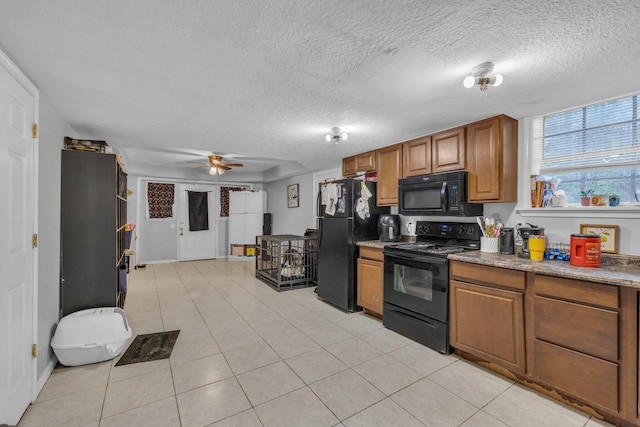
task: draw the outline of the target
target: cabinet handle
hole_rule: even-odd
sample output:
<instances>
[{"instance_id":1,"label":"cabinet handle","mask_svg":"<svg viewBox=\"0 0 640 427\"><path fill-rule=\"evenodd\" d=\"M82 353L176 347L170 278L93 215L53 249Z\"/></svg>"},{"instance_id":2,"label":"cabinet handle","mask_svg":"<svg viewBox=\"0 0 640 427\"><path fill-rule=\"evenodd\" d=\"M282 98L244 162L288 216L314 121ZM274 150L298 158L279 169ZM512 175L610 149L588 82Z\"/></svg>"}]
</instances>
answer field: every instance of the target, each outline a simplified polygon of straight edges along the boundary
<instances>
[{"instance_id":1,"label":"cabinet handle","mask_svg":"<svg viewBox=\"0 0 640 427\"><path fill-rule=\"evenodd\" d=\"M183 236L184 233L183 232L184 228L182 226L180 229L180 236Z\"/></svg>"}]
</instances>

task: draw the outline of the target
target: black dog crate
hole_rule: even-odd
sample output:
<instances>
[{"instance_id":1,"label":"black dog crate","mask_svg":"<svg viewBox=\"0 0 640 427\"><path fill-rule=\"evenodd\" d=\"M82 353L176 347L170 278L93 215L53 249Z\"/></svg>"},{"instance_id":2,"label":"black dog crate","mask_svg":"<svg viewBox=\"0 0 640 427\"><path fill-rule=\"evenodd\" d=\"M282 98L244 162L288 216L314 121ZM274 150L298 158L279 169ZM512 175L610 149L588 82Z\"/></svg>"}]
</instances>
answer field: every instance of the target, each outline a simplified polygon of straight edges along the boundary
<instances>
[{"instance_id":1,"label":"black dog crate","mask_svg":"<svg viewBox=\"0 0 640 427\"><path fill-rule=\"evenodd\" d=\"M290 289L309 286L317 280L317 251L316 238L309 236L283 235L265 235L256 237L256 242L261 252L256 258L256 277L279 291L283 289Z\"/></svg>"}]
</instances>

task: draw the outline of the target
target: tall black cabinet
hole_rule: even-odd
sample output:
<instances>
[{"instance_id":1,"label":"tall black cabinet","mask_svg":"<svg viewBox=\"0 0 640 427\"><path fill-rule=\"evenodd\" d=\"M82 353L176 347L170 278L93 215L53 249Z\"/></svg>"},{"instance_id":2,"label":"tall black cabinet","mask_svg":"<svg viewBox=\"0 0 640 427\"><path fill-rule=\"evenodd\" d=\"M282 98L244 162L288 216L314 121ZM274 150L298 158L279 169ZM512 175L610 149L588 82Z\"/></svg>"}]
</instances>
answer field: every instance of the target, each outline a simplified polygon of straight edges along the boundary
<instances>
[{"instance_id":1,"label":"tall black cabinet","mask_svg":"<svg viewBox=\"0 0 640 427\"><path fill-rule=\"evenodd\" d=\"M127 177L114 154L71 150L62 150L61 181L61 268L60 309L61 317L82 309L106 306L116 306L123 307L126 293L126 274L120 274L124 262L127 188L126 181Z\"/></svg>"}]
</instances>

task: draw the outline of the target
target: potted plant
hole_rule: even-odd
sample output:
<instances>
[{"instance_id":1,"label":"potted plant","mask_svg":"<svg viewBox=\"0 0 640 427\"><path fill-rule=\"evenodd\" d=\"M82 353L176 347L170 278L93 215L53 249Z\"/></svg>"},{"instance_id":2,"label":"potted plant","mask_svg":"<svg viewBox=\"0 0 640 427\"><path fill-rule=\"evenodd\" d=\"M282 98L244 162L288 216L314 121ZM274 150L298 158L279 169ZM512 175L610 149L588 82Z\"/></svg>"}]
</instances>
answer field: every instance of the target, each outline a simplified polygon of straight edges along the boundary
<instances>
[{"instance_id":1,"label":"potted plant","mask_svg":"<svg viewBox=\"0 0 640 427\"><path fill-rule=\"evenodd\" d=\"M609 195L609 199L608 203L610 207L614 207L619 205L620 201L620 197L618 194L614 193L610 193Z\"/></svg>"},{"instance_id":2,"label":"potted plant","mask_svg":"<svg viewBox=\"0 0 640 427\"><path fill-rule=\"evenodd\" d=\"M591 204L591 196L594 192L594 190L592 189L586 189L582 191L580 191L580 197L581 205L584 206L590 206Z\"/></svg>"}]
</instances>

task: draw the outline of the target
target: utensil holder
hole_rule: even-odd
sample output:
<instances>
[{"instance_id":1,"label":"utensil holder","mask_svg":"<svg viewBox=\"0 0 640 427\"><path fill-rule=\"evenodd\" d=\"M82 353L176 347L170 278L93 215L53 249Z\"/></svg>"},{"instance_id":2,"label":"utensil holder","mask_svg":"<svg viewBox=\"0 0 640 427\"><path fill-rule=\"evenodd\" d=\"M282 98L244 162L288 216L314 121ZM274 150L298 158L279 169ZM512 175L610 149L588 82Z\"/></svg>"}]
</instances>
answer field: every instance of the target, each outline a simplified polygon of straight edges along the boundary
<instances>
[{"instance_id":1,"label":"utensil holder","mask_svg":"<svg viewBox=\"0 0 640 427\"><path fill-rule=\"evenodd\" d=\"M494 253L498 253L499 249L499 238L495 237L480 237L480 248L481 252Z\"/></svg>"}]
</instances>

